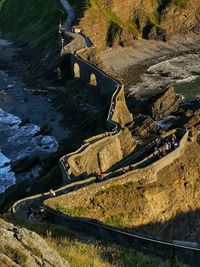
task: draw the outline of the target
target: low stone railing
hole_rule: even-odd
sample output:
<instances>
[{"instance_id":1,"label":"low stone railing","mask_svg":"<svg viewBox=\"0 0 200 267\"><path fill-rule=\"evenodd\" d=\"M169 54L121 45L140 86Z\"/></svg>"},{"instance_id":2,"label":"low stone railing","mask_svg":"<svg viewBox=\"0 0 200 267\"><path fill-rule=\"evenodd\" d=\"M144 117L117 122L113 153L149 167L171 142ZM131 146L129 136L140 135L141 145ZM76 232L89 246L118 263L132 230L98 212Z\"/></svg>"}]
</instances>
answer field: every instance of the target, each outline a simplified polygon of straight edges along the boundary
<instances>
[{"instance_id":1,"label":"low stone railing","mask_svg":"<svg viewBox=\"0 0 200 267\"><path fill-rule=\"evenodd\" d=\"M124 184L130 182L137 182L144 179L146 183L152 183L157 181L157 174L160 170L164 168L173 162L181 156L188 145L191 144L191 141L188 141L189 137L189 131L186 131L179 143L179 146L166 155L152 163L146 164L143 160L135 164L136 169L130 170L130 169L124 173L120 170L113 172L107 174L100 182L101 183L96 183L91 185L85 186L84 189L80 189L75 192L72 192L71 195L74 194L74 198L79 199L79 194L80 196L84 195L93 197L92 196L97 193L103 188L105 190L111 186L115 185ZM142 165L137 167L138 164Z\"/></svg>"},{"instance_id":2,"label":"low stone railing","mask_svg":"<svg viewBox=\"0 0 200 267\"><path fill-rule=\"evenodd\" d=\"M163 258L167 260L176 260L188 264L193 267L199 267L200 255L200 245L196 243L188 242L174 241L170 242L166 242L130 233L120 228L110 226L93 219L84 218L76 217L71 217L64 214L51 208L42 202L50 197L50 193L45 193L26 198L18 201L12 206L11 211L14 216L19 219L27 219L26 213L26 209L30 206L36 206L45 210L45 212L48 217L48 221L54 224L59 225L69 230L75 231L90 236L109 242L116 243L125 246L129 248L131 247L137 251L152 255L152 254ZM85 181L80 181L72 184L69 184L62 188L56 191L56 194L67 193L67 191L75 190L81 182L84 187ZM92 178L87 180L88 184L93 182Z\"/></svg>"}]
</instances>

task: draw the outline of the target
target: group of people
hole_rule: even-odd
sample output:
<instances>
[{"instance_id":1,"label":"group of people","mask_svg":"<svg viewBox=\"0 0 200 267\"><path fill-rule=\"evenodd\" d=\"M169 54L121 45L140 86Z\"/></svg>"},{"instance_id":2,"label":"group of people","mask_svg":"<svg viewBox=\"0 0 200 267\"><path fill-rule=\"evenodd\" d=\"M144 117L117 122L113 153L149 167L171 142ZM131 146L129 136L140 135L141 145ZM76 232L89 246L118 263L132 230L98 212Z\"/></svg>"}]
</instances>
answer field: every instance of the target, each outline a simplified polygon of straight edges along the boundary
<instances>
[{"instance_id":1,"label":"group of people","mask_svg":"<svg viewBox=\"0 0 200 267\"><path fill-rule=\"evenodd\" d=\"M94 181L99 182L100 182L104 179L105 175L103 172L99 172L95 174L96 180Z\"/></svg>"},{"instance_id":2,"label":"group of people","mask_svg":"<svg viewBox=\"0 0 200 267\"><path fill-rule=\"evenodd\" d=\"M26 213L28 221L44 221L46 218L45 210L41 208L39 210L37 209L31 208L33 207L28 207Z\"/></svg>"},{"instance_id":3,"label":"group of people","mask_svg":"<svg viewBox=\"0 0 200 267\"><path fill-rule=\"evenodd\" d=\"M163 139L157 138L153 143L153 152L159 159L178 147L178 143L177 138L175 134L171 134L173 135L171 137L161 138ZM115 172L116 175L113 176L116 176L121 175L126 173L126 172L134 170L135 168L135 167L131 165L127 168L124 168L124 167L119 171ZM100 182L104 180L105 180L105 175L107 175L102 172L99 172L95 174L96 178L96 182ZM107 176L110 177L110 175ZM151 149L152 151L152 146Z\"/></svg>"},{"instance_id":4,"label":"group of people","mask_svg":"<svg viewBox=\"0 0 200 267\"><path fill-rule=\"evenodd\" d=\"M159 158L163 157L164 156L174 149L178 147L178 144L177 139L175 134L173 134L171 138L167 138L163 140L159 139L156 139L156 144L154 148L154 152L158 157Z\"/></svg>"}]
</instances>

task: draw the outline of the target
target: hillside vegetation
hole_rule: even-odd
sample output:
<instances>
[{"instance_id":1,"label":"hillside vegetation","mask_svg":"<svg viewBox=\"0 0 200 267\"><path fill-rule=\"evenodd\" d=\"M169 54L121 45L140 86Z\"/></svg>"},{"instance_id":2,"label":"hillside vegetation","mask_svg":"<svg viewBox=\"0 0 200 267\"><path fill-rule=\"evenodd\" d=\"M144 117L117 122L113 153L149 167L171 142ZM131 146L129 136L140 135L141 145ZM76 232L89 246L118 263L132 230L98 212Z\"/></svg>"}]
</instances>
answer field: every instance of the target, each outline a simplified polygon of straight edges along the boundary
<instances>
[{"instance_id":1,"label":"hillside vegetation","mask_svg":"<svg viewBox=\"0 0 200 267\"><path fill-rule=\"evenodd\" d=\"M91 189L91 192L80 190L79 194L70 193L56 198L47 200L46 204L69 215L96 219L110 225L129 228L135 230L137 229L148 235L150 234L153 236L157 235L163 238L170 240L174 238L184 240L200 241L199 233L198 218L200 207L199 198L200 200L200 168L199 164L200 156L200 144L194 143L188 147L181 157L168 166L161 170L157 173L158 181L151 184L145 184L145 179L136 183L132 182L121 184L112 185L108 188L104 188L94 193ZM188 227L188 216L190 217L191 223L194 227L192 229Z\"/></svg>"},{"instance_id":2,"label":"hillside vegetation","mask_svg":"<svg viewBox=\"0 0 200 267\"><path fill-rule=\"evenodd\" d=\"M77 19L81 18L80 23L85 31L91 38L98 47L112 46L118 44L123 46L131 44L134 39L159 39L164 40L172 38L176 34L184 31L193 29L198 23L198 18L200 3L198 0L129 0L125 2L116 0L109 1L103 0L69 0L75 11ZM28 1L24 0L0 0L0 32L4 35L9 36L13 39L21 42L28 43L31 47L44 45L56 40L58 27L60 21L64 22L67 16L58 0L51 0L47 1L37 0L32 0Z\"/></svg>"},{"instance_id":3,"label":"hillside vegetation","mask_svg":"<svg viewBox=\"0 0 200 267\"><path fill-rule=\"evenodd\" d=\"M0 0L0 29L3 36L9 36L10 38L20 42L27 43L32 47L37 46L43 46L48 39L51 43L51 38L54 38L54 42L57 35L59 21L62 20L63 21L66 17L66 15L58 1L52 0L47 1L37 0L28 0L30 1L20 0L17 1L13 0Z\"/></svg>"},{"instance_id":4,"label":"hillside vegetation","mask_svg":"<svg viewBox=\"0 0 200 267\"><path fill-rule=\"evenodd\" d=\"M80 235L67 231L61 227L56 226L42 223L33 223L31 224L27 222L16 220L13 221L17 225L25 227L30 230L34 231L38 234L42 236L49 246L53 248L61 257L65 259L69 262L71 267L89 267L87 266L98 267L125 266L128 267L138 266L144 267L168 267L172 266L170 260L164 263L161 259L155 258L151 258L140 253L138 253L132 249L125 248L117 245L113 245L103 242L98 242L83 235ZM184 265L176 265L176 267L180 267Z\"/></svg>"},{"instance_id":5,"label":"hillside vegetation","mask_svg":"<svg viewBox=\"0 0 200 267\"><path fill-rule=\"evenodd\" d=\"M18 42L28 44L30 48L35 47L43 47L54 43L58 36L58 27L60 22L64 23L67 17L66 13L63 9L59 1L60 0L50 0L46 1L40 0L28 0L30 1L22 0L0 0L0 32L2 35ZM88 0L70 0L71 3L76 13L77 17L82 15L84 9L86 9L88 5Z\"/></svg>"},{"instance_id":6,"label":"hillside vegetation","mask_svg":"<svg viewBox=\"0 0 200 267\"><path fill-rule=\"evenodd\" d=\"M112 46L118 44L123 46L131 44L134 39L154 39L167 40L173 37L175 34L190 30L198 24L198 18L200 3L198 0L150 0L148 1L144 0L120 1L114 0L110 1L100 0L99 1L91 0L91 7L86 11L81 23L84 29L98 47Z\"/></svg>"}]
</instances>

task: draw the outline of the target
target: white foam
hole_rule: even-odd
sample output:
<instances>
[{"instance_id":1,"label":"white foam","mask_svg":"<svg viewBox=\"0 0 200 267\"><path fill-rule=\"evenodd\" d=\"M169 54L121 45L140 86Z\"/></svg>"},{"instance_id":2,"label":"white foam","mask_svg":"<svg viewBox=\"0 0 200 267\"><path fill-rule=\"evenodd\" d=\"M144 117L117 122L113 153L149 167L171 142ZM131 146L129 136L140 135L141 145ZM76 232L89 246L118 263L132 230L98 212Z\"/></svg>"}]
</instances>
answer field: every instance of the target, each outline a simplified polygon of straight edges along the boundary
<instances>
[{"instance_id":1,"label":"white foam","mask_svg":"<svg viewBox=\"0 0 200 267\"><path fill-rule=\"evenodd\" d=\"M53 152L55 152L58 148L58 143L55 138L56 137L50 136L46 136L42 137L42 138L41 142L43 146L48 146L48 149Z\"/></svg>"},{"instance_id":2,"label":"white foam","mask_svg":"<svg viewBox=\"0 0 200 267\"><path fill-rule=\"evenodd\" d=\"M10 159L7 158L4 154L0 152L0 168L4 166L6 163L10 163Z\"/></svg>"},{"instance_id":3,"label":"white foam","mask_svg":"<svg viewBox=\"0 0 200 267\"><path fill-rule=\"evenodd\" d=\"M0 46L5 46L3 47L7 46L10 46L12 43L4 39L0 39Z\"/></svg>"},{"instance_id":4,"label":"white foam","mask_svg":"<svg viewBox=\"0 0 200 267\"><path fill-rule=\"evenodd\" d=\"M155 121L156 124L162 129L167 131L171 126L173 124L172 120L175 120L179 118L175 116L169 116L169 117L162 119L164 120Z\"/></svg>"},{"instance_id":5,"label":"white foam","mask_svg":"<svg viewBox=\"0 0 200 267\"><path fill-rule=\"evenodd\" d=\"M12 185L14 185L16 183L16 179L14 174L11 170L11 169L10 165L2 168L0 168L0 193L3 193L6 189Z\"/></svg>"},{"instance_id":6,"label":"white foam","mask_svg":"<svg viewBox=\"0 0 200 267\"><path fill-rule=\"evenodd\" d=\"M6 189L7 188L14 184L15 184L16 180L15 175L11 170L11 166L8 164L11 162L1 151L0 153L0 193L3 193Z\"/></svg>"},{"instance_id":7,"label":"white foam","mask_svg":"<svg viewBox=\"0 0 200 267\"><path fill-rule=\"evenodd\" d=\"M25 138L27 137L31 138L33 136L37 133L39 132L40 128L39 126L31 124L29 124L24 126L23 126L19 128L15 129L15 131L13 131L13 135L9 138L8 137L8 142L15 142L19 144L23 144L25 142Z\"/></svg>"},{"instance_id":8,"label":"white foam","mask_svg":"<svg viewBox=\"0 0 200 267\"><path fill-rule=\"evenodd\" d=\"M195 80L200 76L192 76L188 77L184 79L180 79L175 81L175 83L180 84L178 83L183 83L190 82Z\"/></svg>"},{"instance_id":9,"label":"white foam","mask_svg":"<svg viewBox=\"0 0 200 267\"><path fill-rule=\"evenodd\" d=\"M18 117L6 112L1 109L0 110L0 123L9 125L10 126L19 125L21 123L21 119Z\"/></svg>"}]
</instances>

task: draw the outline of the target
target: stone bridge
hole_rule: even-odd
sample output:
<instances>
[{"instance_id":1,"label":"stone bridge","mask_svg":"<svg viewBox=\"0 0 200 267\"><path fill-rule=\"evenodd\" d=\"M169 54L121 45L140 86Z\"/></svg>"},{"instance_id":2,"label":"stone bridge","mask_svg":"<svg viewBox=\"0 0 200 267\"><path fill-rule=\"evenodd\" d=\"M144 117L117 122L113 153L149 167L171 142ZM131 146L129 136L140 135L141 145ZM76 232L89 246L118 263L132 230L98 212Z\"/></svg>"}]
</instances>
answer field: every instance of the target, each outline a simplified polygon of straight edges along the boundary
<instances>
[{"instance_id":1,"label":"stone bridge","mask_svg":"<svg viewBox=\"0 0 200 267\"><path fill-rule=\"evenodd\" d=\"M76 152L68 154L60 160L63 172L63 176L70 179L74 176L79 176L83 174L89 175L95 172L105 171L124 157L134 150L137 144L136 140L132 137L131 133L126 126L128 124L133 120L132 116L127 107L124 94L124 86L118 81L105 73L92 63L88 62L81 58L76 54L70 54L70 66L71 74L74 79L79 79L84 83L90 84L94 89L98 91L104 101L110 98L110 107L107 119L108 128L108 132L95 136L85 141L83 145Z\"/></svg>"}]
</instances>

